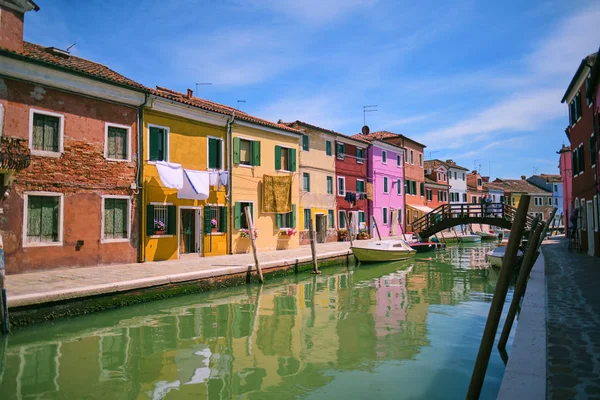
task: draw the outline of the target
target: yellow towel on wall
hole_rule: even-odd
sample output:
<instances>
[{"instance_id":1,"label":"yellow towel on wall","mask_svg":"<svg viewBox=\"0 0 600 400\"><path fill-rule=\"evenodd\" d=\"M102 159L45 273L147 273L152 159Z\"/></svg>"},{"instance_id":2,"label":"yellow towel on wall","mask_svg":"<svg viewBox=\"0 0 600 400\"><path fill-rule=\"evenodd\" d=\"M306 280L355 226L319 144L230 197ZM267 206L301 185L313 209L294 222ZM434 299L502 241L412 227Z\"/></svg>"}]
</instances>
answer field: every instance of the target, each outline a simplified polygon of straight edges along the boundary
<instances>
[{"instance_id":1,"label":"yellow towel on wall","mask_svg":"<svg viewBox=\"0 0 600 400\"><path fill-rule=\"evenodd\" d=\"M291 201L292 202L291 193L292 176L274 176L264 175L263 180L262 213L287 213L292 211Z\"/></svg>"}]
</instances>

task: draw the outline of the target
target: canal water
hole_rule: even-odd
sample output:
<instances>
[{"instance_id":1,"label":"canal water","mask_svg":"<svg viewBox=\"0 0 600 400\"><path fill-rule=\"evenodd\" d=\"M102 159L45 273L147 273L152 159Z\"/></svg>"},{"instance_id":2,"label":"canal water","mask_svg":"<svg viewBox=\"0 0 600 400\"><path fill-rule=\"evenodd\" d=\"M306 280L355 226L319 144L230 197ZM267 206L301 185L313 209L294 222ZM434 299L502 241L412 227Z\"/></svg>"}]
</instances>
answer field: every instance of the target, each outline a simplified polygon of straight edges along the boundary
<instances>
[{"instance_id":1,"label":"canal water","mask_svg":"<svg viewBox=\"0 0 600 400\"><path fill-rule=\"evenodd\" d=\"M303 274L270 280L263 286L251 285L179 297L21 329L10 336L0 359L0 399L246 399L355 399L374 398L415 399L462 399L466 393L498 274L485 262L485 252L495 245L454 245L444 252L419 255L413 260L398 263L324 269L321 275ZM481 398L495 398L503 375L504 363L494 348Z\"/></svg>"}]
</instances>

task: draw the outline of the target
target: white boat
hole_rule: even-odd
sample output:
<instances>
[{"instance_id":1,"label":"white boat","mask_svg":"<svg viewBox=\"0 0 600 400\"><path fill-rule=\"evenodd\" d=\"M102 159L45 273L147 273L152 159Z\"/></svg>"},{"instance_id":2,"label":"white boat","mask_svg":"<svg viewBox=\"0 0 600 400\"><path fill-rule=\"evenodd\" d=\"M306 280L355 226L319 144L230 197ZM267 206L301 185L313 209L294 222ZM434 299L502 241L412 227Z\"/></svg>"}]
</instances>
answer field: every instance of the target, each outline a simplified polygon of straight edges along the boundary
<instances>
[{"instance_id":1,"label":"white boat","mask_svg":"<svg viewBox=\"0 0 600 400\"><path fill-rule=\"evenodd\" d=\"M486 254L486 258L488 262L490 262L491 266L493 267L502 268L503 260L505 255L506 247L504 246L500 246ZM519 249L517 252L517 258L523 257L523 252Z\"/></svg>"},{"instance_id":2,"label":"white boat","mask_svg":"<svg viewBox=\"0 0 600 400\"><path fill-rule=\"evenodd\" d=\"M381 262L406 260L415 256L416 250L412 249L404 240L383 240L379 241L370 242L365 246L353 246L351 249L355 257L361 262Z\"/></svg>"},{"instance_id":3,"label":"white boat","mask_svg":"<svg viewBox=\"0 0 600 400\"><path fill-rule=\"evenodd\" d=\"M466 234L462 233L457 235L458 239L462 242L479 242L483 239L481 237L475 234Z\"/></svg>"},{"instance_id":4,"label":"white boat","mask_svg":"<svg viewBox=\"0 0 600 400\"><path fill-rule=\"evenodd\" d=\"M498 234L486 232L474 232L475 235L480 236L482 240L498 240Z\"/></svg>"}]
</instances>

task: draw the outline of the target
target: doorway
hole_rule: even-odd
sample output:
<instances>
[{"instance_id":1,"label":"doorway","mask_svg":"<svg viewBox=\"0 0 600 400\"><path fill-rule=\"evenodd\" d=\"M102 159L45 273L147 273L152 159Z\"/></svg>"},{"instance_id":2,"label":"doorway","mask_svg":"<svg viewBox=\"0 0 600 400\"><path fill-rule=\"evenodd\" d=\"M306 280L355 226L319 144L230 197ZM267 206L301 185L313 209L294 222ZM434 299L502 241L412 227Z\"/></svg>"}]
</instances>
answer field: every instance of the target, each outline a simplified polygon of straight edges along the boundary
<instances>
[{"instance_id":1,"label":"doorway","mask_svg":"<svg viewBox=\"0 0 600 400\"><path fill-rule=\"evenodd\" d=\"M327 220L324 214L316 214L316 227L317 239L317 243L325 243L326 239L327 225Z\"/></svg>"},{"instance_id":2,"label":"doorway","mask_svg":"<svg viewBox=\"0 0 600 400\"><path fill-rule=\"evenodd\" d=\"M587 224L586 222L587 228L588 253L588 254L592 256L594 255L594 218L593 207L593 203L591 200L587 202L586 212Z\"/></svg>"},{"instance_id":3,"label":"doorway","mask_svg":"<svg viewBox=\"0 0 600 400\"><path fill-rule=\"evenodd\" d=\"M180 208L180 221L179 244L179 250L180 254L201 253L201 228L202 226L200 222L200 209L186 208Z\"/></svg>"}]
</instances>

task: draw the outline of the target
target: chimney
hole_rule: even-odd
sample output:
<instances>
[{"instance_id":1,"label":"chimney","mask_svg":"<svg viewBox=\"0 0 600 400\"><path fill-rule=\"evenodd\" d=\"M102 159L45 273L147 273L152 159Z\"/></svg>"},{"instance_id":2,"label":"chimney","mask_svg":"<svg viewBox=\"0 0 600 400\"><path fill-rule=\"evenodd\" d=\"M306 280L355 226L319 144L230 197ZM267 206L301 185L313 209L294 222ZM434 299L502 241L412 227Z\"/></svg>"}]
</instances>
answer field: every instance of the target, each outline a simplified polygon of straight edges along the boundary
<instances>
[{"instance_id":1,"label":"chimney","mask_svg":"<svg viewBox=\"0 0 600 400\"><path fill-rule=\"evenodd\" d=\"M0 48L19 53L22 53L23 47L24 14L28 11L33 10L38 11L39 7L29 0L25 0L14 3L10 2L0 2Z\"/></svg>"},{"instance_id":2,"label":"chimney","mask_svg":"<svg viewBox=\"0 0 600 400\"><path fill-rule=\"evenodd\" d=\"M185 96L189 99L193 97L193 90L188 88L187 91L187 95Z\"/></svg>"},{"instance_id":3,"label":"chimney","mask_svg":"<svg viewBox=\"0 0 600 400\"><path fill-rule=\"evenodd\" d=\"M526 180L526 176L524 175L522 175L521 178L521 180Z\"/></svg>"}]
</instances>

